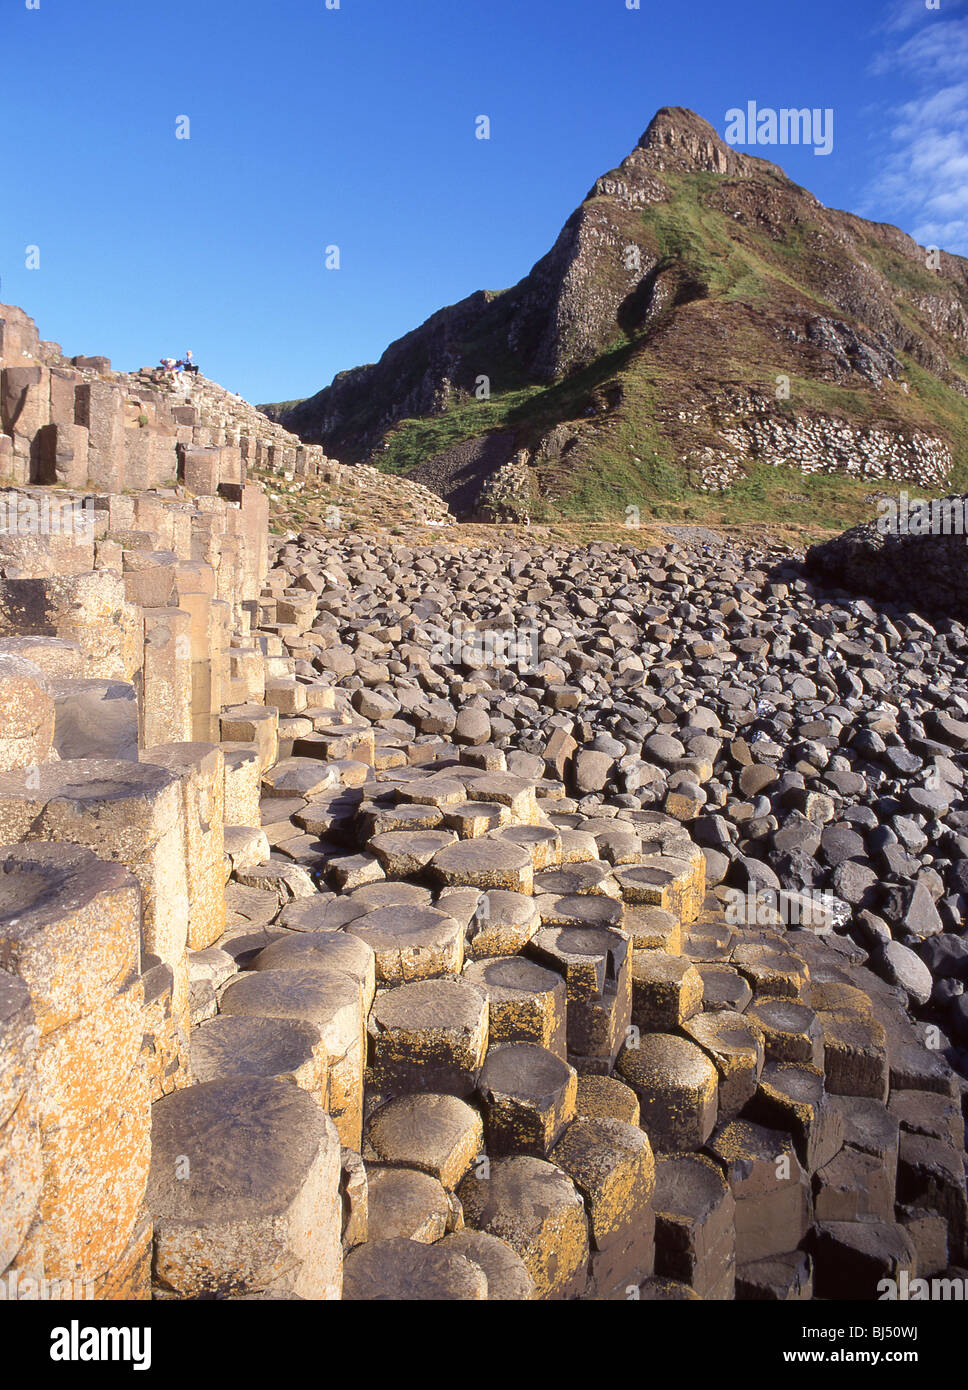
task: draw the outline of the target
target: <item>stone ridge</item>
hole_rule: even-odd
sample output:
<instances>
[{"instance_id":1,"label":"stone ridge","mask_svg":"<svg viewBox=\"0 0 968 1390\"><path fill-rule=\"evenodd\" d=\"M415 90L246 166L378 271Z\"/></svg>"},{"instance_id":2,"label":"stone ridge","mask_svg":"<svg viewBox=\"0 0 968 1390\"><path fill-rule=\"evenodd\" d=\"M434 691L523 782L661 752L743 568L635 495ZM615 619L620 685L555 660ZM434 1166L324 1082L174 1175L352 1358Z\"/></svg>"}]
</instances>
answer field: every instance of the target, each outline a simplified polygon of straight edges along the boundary
<instances>
[{"instance_id":1,"label":"stone ridge","mask_svg":"<svg viewBox=\"0 0 968 1390\"><path fill-rule=\"evenodd\" d=\"M214 494L237 500L249 477L267 484L274 519L284 526L302 493L334 511L334 527L355 520L447 522L452 517L439 497L415 482L382 475L373 469L345 469L317 446L307 445L238 396L200 375L171 376L154 367L131 373L114 372L105 357L64 357L58 344L40 340L35 323L18 307L0 305L0 362L4 363L0 391L0 478L18 485L40 484L79 489L175 489L181 484L187 495Z\"/></svg>"}]
</instances>

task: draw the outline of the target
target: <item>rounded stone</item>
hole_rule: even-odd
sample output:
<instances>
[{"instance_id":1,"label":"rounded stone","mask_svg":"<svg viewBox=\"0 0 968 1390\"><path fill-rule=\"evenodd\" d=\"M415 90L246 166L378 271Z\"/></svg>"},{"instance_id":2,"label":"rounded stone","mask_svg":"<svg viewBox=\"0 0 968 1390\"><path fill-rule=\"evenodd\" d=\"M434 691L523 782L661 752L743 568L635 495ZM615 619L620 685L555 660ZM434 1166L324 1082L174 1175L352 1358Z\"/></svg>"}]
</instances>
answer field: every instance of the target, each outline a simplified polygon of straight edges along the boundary
<instances>
[{"instance_id":1,"label":"rounded stone","mask_svg":"<svg viewBox=\"0 0 968 1390\"><path fill-rule=\"evenodd\" d=\"M351 1251L346 1259L344 1268L343 1299L347 1301L471 1301L488 1299L487 1279L483 1268L457 1251L446 1248L445 1243L429 1245L413 1240L397 1238L368 1242Z\"/></svg>"},{"instance_id":2,"label":"rounded stone","mask_svg":"<svg viewBox=\"0 0 968 1390\"><path fill-rule=\"evenodd\" d=\"M439 1181L427 1173L409 1168L373 1166L368 1170L368 1240L403 1238L432 1245L446 1234L452 1211L446 1191Z\"/></svg>"},{"instance_id":3,"label":"rounded stone","mask_svg":"<svg viewBox=\"0 0 968 1390\"><path fill-rule=\"evenodd\" d=\"M925 1005L930 998L933 987L933 979L927 966L911 949L895 941L890 941L878 948L872 955L872 966L890 984L898 986L906 991L911 1001L918 1005Z\"/></svg>"},{"instance_id":4,"label":"rounded stone","mask_svg":"<svg viewBox=\"0 0 968 1390\"><path fill-rule=\"evenodd\" d=\"M446 1237L438 1248L455 1252L477 1264L483 1269L487 1277L489 1301L530 1301L534 1296L534 1282L522 1259L506 1242L484 1232L464 1228Z\"/></svg>"},{"instance_id":5,"label":"rounded stone","mask_svg":"<svg viewBox=\"0 0 968 1390\"><path fill-rule=\"evenodd\" d=\"M473 707L465 707L459 711L454 729L454 741L460 744L479 745L487 742L491 736L491 723L485 710Z\"/></svg>"}]
</instances>

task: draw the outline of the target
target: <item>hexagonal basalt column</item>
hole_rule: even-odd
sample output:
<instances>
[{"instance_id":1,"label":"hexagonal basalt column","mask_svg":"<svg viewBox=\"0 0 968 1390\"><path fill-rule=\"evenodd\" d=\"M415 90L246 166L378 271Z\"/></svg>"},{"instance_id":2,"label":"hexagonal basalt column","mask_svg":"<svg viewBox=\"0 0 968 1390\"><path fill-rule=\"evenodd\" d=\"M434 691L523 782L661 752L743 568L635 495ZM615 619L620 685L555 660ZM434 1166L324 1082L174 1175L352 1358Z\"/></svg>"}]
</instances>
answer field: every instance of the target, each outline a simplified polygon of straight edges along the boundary
<instances>
[{"instance_id":1,"label":"hexagonal basalt column","mask_svg":"<svg viewBox=\"0 0 968 1390\"><path fill-rule=\"evenodd\" d=\"M461 840L480 838L487 835L509 822L510 814L507 808L496 803L470 800L442 807L443 825L457 835Z\"/></svg>"},{"instance_id":2,"label":"hexagonal basalt column","mask_svg":"<svg viewBox=\"0 0 968 1390\"><path fill-rule=\"evenodd\" d=\"M641 1123L657 1152L678 1152L703 1146L714 1128L717 1117L718 1074L712 1062L694 1043L670 1034L648 1034L642 1036L637 1046L625 1046L617 1060L618 1075L637 1093L641 1108Z\"/></svg>"},{"instance_id":3,"label":"hexagonal basalt column","mask_svg":"<svg viewBox=\"0 0 968 1390\"><path fill-rule=\"evenodd\" d=\"M567 894L560 897L550 893L542 893L533 900L543 926L598 927L624 929L625 910L621 901L601 894Z\"/></svg>"},{"instance_id":4,"label":"hexagonal basalt column","mask_svg":"<svg viewBox=\"0 0 968 1390\"><path fill-rule=\"evenodd\" d=\"M0 775L0 819L11 839L66 842L83 845L105 859L119 861L131 870L141 885L144 917L143 940L144 948L172 966L175 978L174 1007L179 1018L187 1011L187 970L184 959L187 940L188 910L187 862L181 789L178 777L168 770L148 764L81 759L46 765L33 774L11 773Z\"/></svg>"},{"instance_id":5,"label":"hexagonal basalt column","mask_svg":"<svg viewBox=\"0 0 968 1390\"><path fill-rule=\"evenodd\" d=\"M457 1194L463 1206L466 1225L504 1240L520 1256L534 1281L534 1296L538 1299L559 1299L573 1297L584 1290L589 1252L586 1216L583 1200L566 1174L553 1164L526 1156L516 1156L491 1162L485 1171L472 1170L460 1184Z\"/></svg>"},{"instance_id":6,"label":"hexagonal basalt column","mask_svg":"<svg viewBox=\"0 0 968 1390\"><path fill-rule=\"evenodd\" d=\"M331 1120L299 1087L277 1080L246 1078L216 1081L192 1087L161 1099L154 1108L153 1149L147 1201L154 1220L154 1271L162 1287L183 1298L215 1293L275 1292L306 1299L338 1299L341 1291L340 1144Z\"/></svg>"},{"instance_id":7,"label":"hexagonal basalt column","mask_svg":"<svg viewBox=\"0 0 968 1390\"><path fill-rule=\"evenodd\" d=\"M55 708L48 681L41 669L29 661L0 652L0 771L10 771L29 767L45 761L49 756L54 732Z\"/></svg>"},{"instance_id":8,"label":"hexagonal basalt column","mask_svg":"<svg viewBox=\"0 0 968 1390\"><path fill-rule=\"evenodd\" d=\"M487 998L483 991L466 982L440 979L402 985L377 996L371 1011L369 1025L371 1064L376 1087L391 1093L437 1092L467 1097L475 1091L487 1048L488 1032Z\"/></svg>"},{"instance_id":9,"label":"hexagonal basalt column","mask_svg":"<svg viewBox=\"0 0 968 1390\"><path fill-rule=\"evenodd\" d=\"M492 1046L523 1042L532 1043L565 1060L567 1054L566 1031L566 986L560 975L522 957L510 956L472 962L465 967L464 978L483 989L489 999L489 1031Z\"/></svg>"},{"instance_id":10,"label":"hexagonal basalt column","mask_svg":"<svg viewBox=\"0 0 968 1390\"><path fill-rule=\"evenodd\" d=\"M611 898L618 901L622 896L618 885L612 876L611 867L607 862L594 860L546 870L536 875L534 885L535 892L555 897L590 896Z\"/></svg>"},{"instance_id":11,"label":"hexagonal basalt column","mask_svg":"<svg viewBox=\"0 0 968 1390\"><path fill-rule=\"evenodd\" d=\"M381 801L362 802L355 817L361 841L367 842L386 833L413 832L439 829L443 822L442 812L436 807L401 802L385 804ZM447 843L452 842L448 835Z\"/></svg>"},{"instance_id":12,"label":"hexagonal basalt column","mask_svg":"<svg viewBox=\"0 0 968 1390\"><path fill-rule=\"evenodd\" d=\"M682 923L693 922L700 911L705 891L705 862L700 854L698 864L666 854L643 857L638 865L615 868L614 876L621 889L624 900L630 904L659 907L671 913Z\"/></svg>"},{"instance_id":13,"label":"hexagonal basalt column","mask_svg":"<svg viewBox=\"0 0 968 1390\"><path fill-rule=\"evenodd\" d=\"M752 999L752 991L747 980L734 967L699 963L696 967L703 981L703 1009L712 1012L723 1010L740 1013L745 1012Z\"/></svg>"},{"instance_id":14,"label":"hexagonal basalt column","mask_svg":"<svg viewBox=\"0 0 968 1390\"><path fill-rule=\"evenodd\" d=\"M160 745L145 751L144 760L172 771L181 778L189 871L188 878L189 917L188 948L194 951L209 947L223 934L225 923L224 883L224 761L221 749L212 744L184 742Z\"/></svg>"},{"instance_id":15,"label":"hexagonal basalt column","mask_svg":"<svg viewBox=\"0 0 968 1390\"><path fill-rule=\"evenodd\" d=\"M367 849L376 856L385 874L391 878L401 878L421 873L439 851L456 842L457 837L452 829L430 830L419 830L405 829L388 831L372 836L366 843Z\"/></svg>"},{"instance_id":16,"label":"hexagonal basalt column","mask_svg":"<svg viewBox=\"0 0 968 1390\"><path fill-rule=\"evenodd\" d=\"M250 967L254 971L297 968L320 969L325 973L340 972L357 980L360 986L361 1004L364 1015L368 1013L375 993L375 961L372 949L362 939L340 931L319 931L283 938L272 943L254 957Z\"/></svg>"},{"instance_id":17,"label":"hexagonal basalt column","mask_svg":"<svg viewBox=\"0 0 968 1390\"><path fill-rule=\"evenodd\" d=\"M445 886L472 886L483 890L498 889L531 894L533 885L533 872L530 852L518 846L493 838L458 841L438 851L434 856L429 867L433 877Z\"/></svg>"},{"instance_id":18,"label":"hexagonal basalt column","mask_svg":"<svg viewBox=\"0 0 968 1390\"><path fill-rule=\"evenodd\" d=\"M587 1074L579 1077L576 1104L576 1115L580 1118L603 1118L616 1119L628 1124L638 1126L640 1122L640 1108L637 1096L631 1088L614 1077Z\"/></svg>"},{"instance_id":19,"label":"hexagonal basalt column","mask_svg":"<svg viewBox=\"0 0 968 1390\"><path fill-rule=\"evenodd\" d=\"M40 1042L30 1056L32 1084L21 1096L11 1119L5 1115L4 1079L0 1076L0 1167L0 1198L6 1217L0 1228L20 1229L3 1200L12 1162L18 1209L29 1216L26 1205L41 1198L44 1273L53 1278L100 1281L121 1257L133 1234L146 1179L151 1134L147 1082L140 1060L146 1022L140 963L141 894L136 878L119 864L104 862L77 845L34 843L0 849L0 977L30 997L32 1037ZM12 1036L2 1052L8 1076L17 1074L22 1048Z\"/></svg>"},{"instance_id":20,"label":"hexagonal basalt column","mask_svg":"<svg viewBox=\"0 0 968 1390\"><path fill-rule=\"evenodd\" d=\"M466 793L469 799L497 803L507 808L514 823L526 825L535 825L539 823L540 815L534 784L526 779L507 773L491 773L469 779L466 784Z\"/></svg>"},{"instance_id":21,"label":"hexagonal basalt column","mask_svg":"<svg viewBox=\"0 0 968 1390\"><path fill-rule=\"evenodd\" d=\"M347 923L346 932L364 942L374 952L376 979L384 984L400 984L460 971L463 961L464 933L458 922L445 912L429 907L404 905L376 909Z\"/></svg>"},{"instance_id":22,"label":"hexagonal basalt column","mask_svg":"<svg viewBox=\"0 0 968 1390\"><path fill-rule=\"evenodd\" d=\"M756 995L778 996L795 999L801 999L809 983L809 968L801 956L780 946L762 942L741 942L734 947L732 954L732 964L749 980Z\"/></svg>"},{"instance_id":23,"label":"hexagonal basalt column","mask_svg":"<svg viewBox=\"0 0 968 1390\"><path fill-rule=\"evenodd\" d=\"M608 1072L626 1039L631 1017L631 977L628 940L621 931L595 927L559 927L542 929L528 946L528 954L540 963L558 971L565 976L568 997L567 1018L567 1036L569 1057L580 1070Z\"/></svg>"},{"instance_id":24,"label":"hexagonal basalt column","mask_svg":"<svg viewBox=\"0 0 968 1390\"><path fill-rule=\"evenodd\" d=\"M570 1125L551 1153L551 1159L566 1172L586 1201L592 1250L590 1273L594 1298L622 1295L630 1284L638 1284L654 1272L654 1216L651 1203L655 1180L655 1164L649 1140L641 1129L612 1118L584 1118Z\"/></svg>"},{"instance_id":25,"label":"hexagonal basalt column","mask_svg":"<svg viewBox=\"0 0 968 1390\"><path fill-rule=\"evenodd\" d=\"M783 1130L791 1134L800 1161L811 1174L830 1161L840 1149L845 1139L844 1119L841 1111L826 1094L823 1073L808 1065L767 1061L763 1069L758 1088L746 1111L748 1118L769 1127ZM870 1102L858 1101L859 1108ZM867 1147L860 1140L857 1147Z\"/></svg>"},{"instance_id":26,"label":"hexagonal basalt column","mask_svg":"<svg viewBox=\"0 0 968 1390\"><path fill-rule=\"evenodd\" d=\"M251 1017L301 1019L319 1029L326 1052L329 1081L329 1110L343 1143L352 1148L359 1149L362 1125L362 1081L364 1064L363 1023L360 988L358 980L337 970L328 971L303 967L252 972L230 981L223 992L220 1006L222 1014Z\"/></svg>"},{"instance_id":27,"label":"hexagonal basalt column","mask_svg":"<svg viewBox=\"0 0 968 1390\"><path fill-rule=\"evenodd\" d=\"M0 1267L6 1269L27 1241L41 1194L43 1177L35 1079L35 1058L38 1035L28 987L21 981L0 971Z\"/></svg>"},{"instance_id":28,"label":"hexagonal basalt column","mask_svg":"<svg viewBox=\"0 0 968 1390\"><path fill-rule=\"evenodd\" d=\"M106 1274L123 1253L136 1224L145 1189L150 1153L150 1111L146 1078L139 1061L144 1029L144 987L138 975L113 998L94 1012L45 1034L38 1050L38 1091L44 1155L44 1186L41 1208L44 1224L44 1271L52 1277L94 1279Z\"/></svg>"},{"instance_id":29,"label":"hexagonal basalt column","mask_svg":"<svg viewBox=\"0 0 968 1390\"><path fill-rule=\"evenodd\" d=\"M140 609L126 602L122 575L102 568L96 571L37 579L9 579L0 581L0 636L43 635L75 641L81 649L77 676L129 681L143 662L143 624Z\"/></svg>"},{"instance_id":30,"label":"hexagonal basalt column","mask_svg":"<svg viewBox=\"0 0 968 1390\"><path fill-rule=\"evenodd\" d=\"M435 1177L447 1190L455 1188L476 1159L483 1145L483 1126L480 1113L453 1095L403 1095L383 1106L372 1115L366 1126L363 1155L367 1162L374 1161L418 1169Z\"/></svg>"},{"instance_id":31,"label":"hexagonal basalt column","mask_svg":"<svg viewBox=\"0 0 968 1390\"><path fill-rule=\"evenodd\" d=\"M249 1076L292 1081L326 1108L328 1104L328 1057L319 1028L300 1019L223 1015L203 1023L191 1033L191 1069L193 1082L197 1084L232 1077Z\"/></svg>"},{"instance_id":32,"label":"hexagonal basalt column","mask_svg":"<svg viewBox=\"0 0 968 1390\"><path fill-rule=\"evenodd\" d=\"M38 1028L45 1033L92 1012L114 998L125 981L140 968L141 893L136 879L122 865L101 861L90 851L72 844L33 843L0 847L0 968L22 979L29 990Z\"/></svg>"},{"instance_id":33,"label":"hexagonal basalt column","mask_svg":"<svg viewBox=\"0 0 968 1390\"><path fill-rule=\"evenodd\" d=\"M722 1166L735 1201L736 1259L742 1264L797 1249L812 1223L812 1205L809 1179L799 1163L789 1135L741 1120L733 1120L717 1129L709 1144L709 1152Z\"/></svg>"},{"instance_id":34,"label":"hexagonal basalt column","mask_svg":"<svg viewBox=\"0 0 968 1390\"><path fill-rule=\"evenodd\" d=\"M543 1158L555 1142L563 1129L574 1117L577 1080L577 1072L559 1057L533 1044L519 1043L490 1049L480 1075L479 1092L484 1111L488 1153L492 1155L524 1153Z\"/></svg>"},{"instance_id":35,"label":"hexagonal basalt column","mask_svg":"<svg viewBox=\"0 0 968 1390\"><path fill-rule=\"evenodd\" d=\"M682 1025L701 1009L703 992L702 980L694 966L686 959L661 951L633 951L631 972L632 976L632 1023L642 1031L670 1031Z\"/></svg>"},{"instance_id":36,"label":"hexagonal basalt column","mask_svg":"<svg viewBox=\"0 0 968 1390\"><path fill-rule=\"evenodd\" d=\"M641 906L626 908L621 925L628 934L635 950L657 950L676 956L682 955L682 930L680 921L674 914L658 907Z\"/></svg>"},{"instance_id":37,"label":"hexagonal basalt column","mask_svg":"<svg viewBox=\"0 0 968 1390\"><path fill-rule=\"evenodd\" d=\"M527 850L531 854L533 868L536 873L559 866L561 862L562 848L560 833L552 826L538 826L508 825L491 837L512 843Z\"/></svg>"},{"instance_id":38,"label":"hexagonal basalt column","mask_svg":"<svg viewBox=\"0 0 968 1390\"><path fill-rule=\"evenodd\" d=\"M656 1221L656 1274L689 1285L702 1299L727 1300L733 1298L735 1274L735 1203L721 1170L713 1160L703 1155L689 1154L663 1158L656 1163L656 1183L653 1199Z\"/></svg>"},{"instance_id":39,"label":"hexagonal basalt column","mask_svg":"<svg viewBox=\"0 0 968 1390\"><path fill-rule=\"evenodd\" d=\"M227 743L222 745L224 764L224 803L225 825L230 826L258 826L261 782L258 752L256 747L235 746Z\"/></svg>"},{"instance_id":40,"label":"hexagonal basalt column","mask_svg":"<svg viewBox=\"0 0 968 1390\"><path fill-rule=\"evenodd\" d=\"M696 963L728 963L736 940L736 930L720 916L709 920L701 919L691 924L682 937L682 954L686 955Z\"/></svg>"},{"instance_id":41,"label":"hexagonal basalt column","mask_svg":"<svg viewBox=\"0 0 968 1390\"><path fill-rule=\"evenodd\" d=\"M889 1091L890 1068L885 1028L875 1019L866 1019L848 1014L822 1012L817 1015L823 1029L824 1051L824 1071L827 1090L832 1094L860 1096L886 1101Z\"/></svg>"},{"instance_id":42,"label":"hexagonal basalt column","mask_svg":"<svg viewBox=\"0 0 968 1390\"><path fill-rule=\"evenodd\" d=\"M758 1025L763 1034L767 1058L772 1061L801 1063L823 1069L823 1031L816 1013L806 1005L789 998L760 996L748 1007L747 1017Z\"/></svg>"},{"instance_id":43,"label":"hexagonal basalt column","mask_svg":"<svg viewBox=\"0 0 968 1390\"><path fill-rule=\"evenodd\" d=\"M483 1269L487 1277L489 1301L531 1301L534 1296L534 1282L522 1259L506 1242L485 1233L465 1228L446 1237L437 1248L462 1255Z\"/></svg>"},{"instance_id":44,"label":"hexagonal basalt column","mask_svg":"<svg viewBox=\"0 0 968 1390\"><path fill-rule=\"evenodd\" d=\"M737 1115L755 1094L764 1063L764 1043L762 1034L756 1023L743 1015L723 1010L698 1014L682 1025L682 1030L708 1054L719 1072L719 1124Z\"/></svg>"},{"instance_id":45,"label":"hexagonal basalt column","mask_svg":"<svg viewBox=\"0 0 968 1390\"><path fill-rule=\"evenodd\" d=\"M437 1179L427 1173L410 1168L373 1165L368 1174L368 1239L375 1241L392 1238L404 1238L432 1244L441 1239L453 1225L459 1214L459 1207Z\"/></svg>"},{"instance_id":46,"label":"hexagonal basalt column","mask_svg":"<svg viewBox=\"0 0 968 1390\"><path fill-rule=\"evenodd\" d=\"M467 927L467 953L474 959L498 956L513 956L524 948L540 928L541 921L535 899L524 894L502 890L493 890L480 895L477 905ZM438 900L440 909L446 909L447 894L466 890L444 889Z\"/></svg>"}]
</instances>

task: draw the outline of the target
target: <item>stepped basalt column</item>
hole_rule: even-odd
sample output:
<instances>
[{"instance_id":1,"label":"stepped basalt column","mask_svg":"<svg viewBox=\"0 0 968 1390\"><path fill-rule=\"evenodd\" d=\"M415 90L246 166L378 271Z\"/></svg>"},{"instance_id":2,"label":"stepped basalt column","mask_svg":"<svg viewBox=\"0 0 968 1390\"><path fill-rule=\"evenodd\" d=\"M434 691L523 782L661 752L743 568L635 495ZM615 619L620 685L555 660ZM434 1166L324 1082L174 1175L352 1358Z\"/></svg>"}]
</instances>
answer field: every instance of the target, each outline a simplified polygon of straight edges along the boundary
<instances>
[{"instance_id":1,"label":"stepped basalt column","mask_svg":"<svg viewBox=\"0 0 968 1390\"><path fill-rule=\"evenodd\" d=\"M195 1093L189 1048L191 1029L216 1013L216 994L236 972L234 957L214 945L226 936L226 878L269 857L259 822L259 782L276 750L236 723L233 742L221 745L223 711L256 698L264 721L279 718L264 700L267 637L252 630L266 568L268 509L262 492L246 482L238 441L175 416L165 393L138 388L99 358L64 360L55 344L43 344L25 314L0 311L1 469L17 486L0 493L7 525L0 529L0 1162L0 1274L8 1297L35 1297L43 1282L100 1299L149 1298L153 1248L160 1294L260 1293L271 1283L308 1298L340 1296L340 1140L322 1105L331 1105L330 1078L340 1074L332 1043L311 1030L312 1097L297 1114L281 1081L265 1096L258 1162L280 1173L279 1187L253 1197L251 1220L264 1223L247 1265L228 1214L227 1245L213 1240L210 1269L179 1274L176 1229L202 1201L202 1182L176 1187L165 1205L152 1184L152 1105ZM225 1193L231 1168L244 1175L252 1158L244 1105L233 1128L231 1097L216 1086L216 1113L224 1126L223 1143L212 1152L214 1194ZM364 994L351 982L347 1042L357 1061L345 1104L360 1117ZM270 1108L281 1097L279 1127L265 1129ZM276 675L292 675L277 646ZM205 1162L192 1151L198 1178Z\"/></svg>"}]
</instances>

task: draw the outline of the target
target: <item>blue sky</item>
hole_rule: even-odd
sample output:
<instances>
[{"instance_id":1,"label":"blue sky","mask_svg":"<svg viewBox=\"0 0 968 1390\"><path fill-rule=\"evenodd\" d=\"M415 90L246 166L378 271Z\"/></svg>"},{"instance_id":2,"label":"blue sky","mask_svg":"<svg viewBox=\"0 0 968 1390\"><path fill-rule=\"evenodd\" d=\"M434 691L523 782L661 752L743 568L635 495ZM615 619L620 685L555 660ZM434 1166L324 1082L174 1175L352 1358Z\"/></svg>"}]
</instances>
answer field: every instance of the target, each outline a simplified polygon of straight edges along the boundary
<instances>
[{"instance_id":1,"label":"blue sky","mask_svg":"<svg viewBox=\"0 0 968 1390\"><path fill-rule=\"evenodd\" d=\"M762 151L826 203L900 225L924 243L968 254L968 0L874 0L671 0L534 0L340 0L336 10L317 0L0 0L2 191L0 195L0 301L20 303L67 352L105 353L126 370L191 347L204 372L256 402L311 394L341 370L370 360L438 308L476 290L513 285L544 252L598 175L622 161L660 105L691 106L724 133L727 110L736 106L833 108L836 141L829 157L802 147ZM491 139L474 138L479 115L490 117ZM326 269L326 247L339 246L340 269ZM190 139L175 139L180 116L190 117ZM26 269L26 247L37 247L38 268Z\"/></svg>"}]
</instances>

